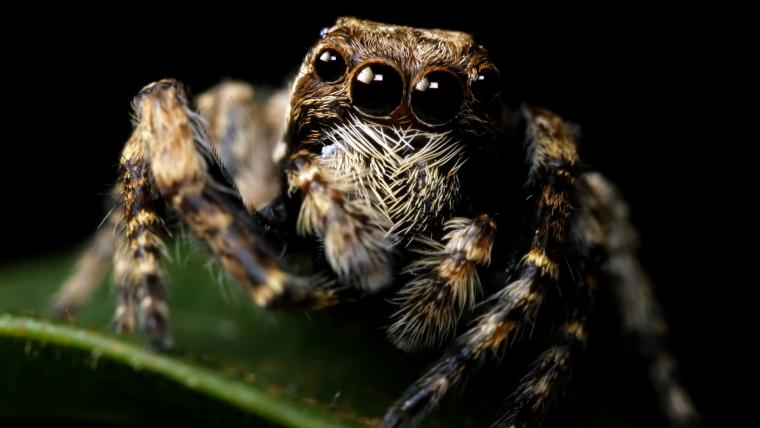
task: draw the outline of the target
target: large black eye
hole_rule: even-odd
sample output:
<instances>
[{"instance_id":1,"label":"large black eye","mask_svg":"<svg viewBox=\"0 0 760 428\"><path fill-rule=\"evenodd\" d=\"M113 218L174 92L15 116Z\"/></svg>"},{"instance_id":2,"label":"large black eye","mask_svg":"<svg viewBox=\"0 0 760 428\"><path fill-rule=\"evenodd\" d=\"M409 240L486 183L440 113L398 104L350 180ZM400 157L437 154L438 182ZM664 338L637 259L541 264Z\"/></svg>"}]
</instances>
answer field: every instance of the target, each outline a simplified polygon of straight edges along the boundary
<instances>
[{"instance_id":1,"label":"large black eye","mask_svg":"<svg viewBox=\"0 0 760 428\"><path fill-rule=\"evenodd\" d=\"M487 68L480 71L471 85L472 93L476 100L483 102L487 102L493 100L500 91L501 84L499 75L497 71L491 68Z\"/></svg>"},{"instance_id":2,"label":"large black eye","mask_svg":"<svg viewBox=\"0 0 760 428\"><path fill-rule=\"evenodd\" d=\"M441 71L433 71L423 76L415 85L411 98L411 107L418 119L428 124L435 125L446 123L455 117L460 110L463 100L463 89L459 79L449 72Z\"/></svg>"},{"instance_id":3,"label":"large black eye","mask_svg":"<svg viewBox=\"0 0 760 428\"><path fill-rule=\"evenodd\" d=\"M399 106L403 93L403 84L401 76L394 68L384 64L370 64L362 67L352 80L351 95L352 103L364 113L375 116L387 116Z\"/></svg>"},{"instance_id":4,"label":"large black eye","mask_svg":"<svg viewBox=\"0 0 760 428\"><path fill-rule=\"evenodd\" d=\"M332 49L325 49L318 54L315 60L314 65L315 71L318 77L324 81L329 82L338 80L346 71L346 63L342 56L336 51Z\"/></svg>"}]
</instances>

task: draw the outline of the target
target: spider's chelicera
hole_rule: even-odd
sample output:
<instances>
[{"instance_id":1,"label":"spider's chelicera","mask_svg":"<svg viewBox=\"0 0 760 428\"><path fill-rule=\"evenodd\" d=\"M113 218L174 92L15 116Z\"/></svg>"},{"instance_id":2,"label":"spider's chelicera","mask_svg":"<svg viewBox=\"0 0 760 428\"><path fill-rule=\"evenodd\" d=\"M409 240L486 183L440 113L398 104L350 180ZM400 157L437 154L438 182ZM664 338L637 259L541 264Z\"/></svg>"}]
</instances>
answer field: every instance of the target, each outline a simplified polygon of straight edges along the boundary
<instances>
[{"instance_id":1,"label":"spider's chelicera","mask_svg":"<svg viewBox=\"0 0 760 428\"><path fill-rule=\"evenodd\" d=\"M663 345L664 325L642 269L634 257L636 239L624 205L610 182L580 166L573 128L547 109L524 107L514 113L502 107L500 74L485 50L464 33L403 27L345 18L326 30L307 56L289 92L260 97L247 84L226 82L198 97L196 114L179 83L167 79L146 86L135 99L135 129L123 151L110 223L122 226L117 234L105 226L57 297L56 311L69 312L80 306L113 259L119 297L115 317L118 332L143 331L154 348L165 349L171 345L161 263L164 234L164 212L178 215L260 307L318 309L378 295L392 307L387 335L400 350L409 351L445 346L442 356L390 409L385 418L386 427L405 427L418 420L484 359L496 356L517 340L548 340L545 348L511 396L497 427L538 425L545 403L560 390L578 353L586 346L599 288L608 287L620 308L625 329L639 340L665 411L674 423L694 420L696 412L676 378L675 364ZM520 332L546 313L552 327L543 335L520 336ZM555 295L560 296L562 310L536 312Z\"/></svg>"}]
</instances>

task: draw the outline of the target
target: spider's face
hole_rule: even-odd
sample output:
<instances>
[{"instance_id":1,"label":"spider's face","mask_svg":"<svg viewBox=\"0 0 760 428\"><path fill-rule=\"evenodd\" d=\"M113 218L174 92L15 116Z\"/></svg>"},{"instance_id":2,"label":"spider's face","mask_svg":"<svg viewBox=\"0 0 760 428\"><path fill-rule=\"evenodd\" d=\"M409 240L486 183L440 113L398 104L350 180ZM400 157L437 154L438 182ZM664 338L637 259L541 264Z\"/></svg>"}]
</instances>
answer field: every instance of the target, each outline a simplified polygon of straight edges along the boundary
<instances>
[{"instance_id":1,"label":"spider's face","mask_svg":"<svg viewBox=\"0 0 760 428\"><path fill-rule=\"evenodd\" d=\"M475 44L470 35L459 32L420 29L382 24L343 17L332 28L324 30L322 38L307 55L295 84L291 115L291 131L299 136L300 142L312 142L322 136L324 128L356 118L364 122L440 133L452 131L475 136L492 135L499 131L501 120L499 93L501 84L498 72L483 48Z\"/></svg>"},{"instance_id":2,"label":"spider's face","mask_svg":"<svg viewBox=\"0 0 760 428\"><path fill-rule=\"evenodd\" d=\"M389 221L388 230L405 236L424 231L431 223L430 218L441 218L451 213L460 197L459 170L466 162L469 149L492 141L501 129L502 119L499 73L483 48L475 44L469 35L458 32L419 29L388 25L342 17L333 28L324 30L322 37L307 55L293 89L289 127L289 149L293 151L305 149L317 154L324 160L324 166L334 171L337 177L358 177L352 192L354 197L372 201Z\"/></svg>"}]
</instances>

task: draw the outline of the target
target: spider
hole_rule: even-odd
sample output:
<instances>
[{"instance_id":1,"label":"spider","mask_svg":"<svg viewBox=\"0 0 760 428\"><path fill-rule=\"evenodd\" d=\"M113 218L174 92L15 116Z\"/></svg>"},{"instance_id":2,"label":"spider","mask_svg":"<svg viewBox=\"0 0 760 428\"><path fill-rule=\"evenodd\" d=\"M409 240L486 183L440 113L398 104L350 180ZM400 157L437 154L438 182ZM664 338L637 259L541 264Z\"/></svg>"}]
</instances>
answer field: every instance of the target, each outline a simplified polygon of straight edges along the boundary
<instances>
[{"instance_id":1,"label":"spider","mask_svg":"<svg viewBox=\"0 0 760 428\"><path fill-rule=\"evenodd\" d=\"M54 308L57 314L74 311L83 303L113 260L117 294L115 329L120 332L142 331L151 346L162 351L171 346L161 260L167 215L178 215L259 307L315 310L365 299L379 299L390 308L387 336L403 352L442 347L442 356L389 408L383 423L390 428L413 426L484 360L500 356L520 340L546 344L511 395L494 427L540 426L547 403L561 392L578 354L586 348L600 290L607 290L619 307L624 329L637 339L665 413L676 426L696 421L697 413L677 378L675 361L664 346L666 328L646 276L635 257L637 236L629 221L626 206L611 182L584 167L576 150L576 129L549 110L525 106L512 111L502 103L500 73L485 50L466 33L389 25L343 17L325 31L307 55L289 91L260 95L245 83L225 82L197 98L195 111L180 82L165 79L145 86L134 100L134 131L123 149L110 221L120 233L102 228L59 293Z\"/></svg>"}]
</instances>

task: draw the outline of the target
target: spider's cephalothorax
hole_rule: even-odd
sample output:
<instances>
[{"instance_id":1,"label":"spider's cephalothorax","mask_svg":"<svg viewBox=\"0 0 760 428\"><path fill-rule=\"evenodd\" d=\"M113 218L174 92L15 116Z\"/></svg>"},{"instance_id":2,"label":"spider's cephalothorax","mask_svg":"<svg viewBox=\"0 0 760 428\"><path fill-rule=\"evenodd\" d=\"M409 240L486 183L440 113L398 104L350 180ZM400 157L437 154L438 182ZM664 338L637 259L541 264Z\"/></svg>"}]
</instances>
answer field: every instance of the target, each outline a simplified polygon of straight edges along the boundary
<instances>
[{"instance_id":1,"label":"spider's cephalothorax","mask_svg":"<svg viewBox=\"0 0 760 428\"><path fill-rule=\"evenodd\" d=\"M572 128L546 109L524 107L510 117L501 104L499 73L484 49L463 33L394 26L344 18L325 31L306 57L288 97L284 92L260 93L244 83L225 83L198 97L196 114L177 81L165 80L148 85L135 99L135 130L123 150L110 220L119 233L103 228L60 293L54 309L59 313L75 310L98 283L112 256L118 291L116 329L128 333L138 325L155 348L171 346L161 264L164 234L164 211L178 215L260 307L320 309L373 294L387 296L392 309L387 335L396 346L407 351L448 345L442 356L391 408L383 421L387 427L405 427L418 420L484 359L503 353L509 344L527 337L518 333L534 323L540 305L560 299L562 307L548 318L551 329L528 336L549 342L509 399L497 427L538 425L546 403L561 390L577 354L586 346L599 287L608 287L620 307L625 329L639 342L664 409L672 423L694 422L697 414L676 378L674 361L664 346L665 329L646 277L634 257L636 239L624 205L612 185L601 176L581 169Z\"/></svg>"},{"instance_id":2,"label":"spider's cephalothorax","mask_svg":"<svg viewBox=\"0 0 760 428\"><path fill-rule=\"evenodd\" d=\"M373 292L388 285L395 279L392 255L427 234L439 232L444 223L456 214L463 198L459 172L468 160L468 154L494 142L501 129L501 105L498 99L498 72L483 50L467 34L387 26L351 19L341 19L336 26L324 32L322 39L309 53L294 84L286 144L289 156L285 165L289 188L301 190L304 196L299 223L300 233L315 233L323 239L328 262L342 280ZM326 203L331 194L339 199L338 204ZM333 223L330 216L338 216L343 222Z\"/></svg>"}]
</instances>

